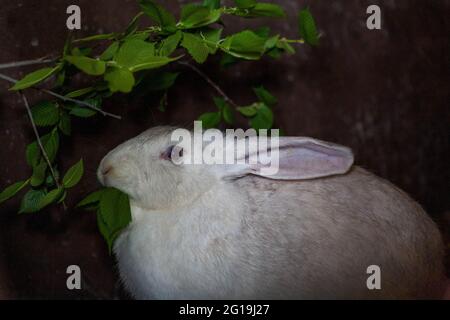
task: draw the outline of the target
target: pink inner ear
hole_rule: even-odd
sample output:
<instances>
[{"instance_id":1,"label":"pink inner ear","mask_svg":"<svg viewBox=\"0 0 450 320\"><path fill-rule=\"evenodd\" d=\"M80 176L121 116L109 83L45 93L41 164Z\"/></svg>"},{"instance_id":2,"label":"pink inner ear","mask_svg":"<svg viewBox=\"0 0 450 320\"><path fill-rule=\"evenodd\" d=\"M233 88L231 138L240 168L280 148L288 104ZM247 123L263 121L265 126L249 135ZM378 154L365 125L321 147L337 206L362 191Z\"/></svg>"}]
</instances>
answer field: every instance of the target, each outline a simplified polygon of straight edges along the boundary
<instances>
[{"instance_id":1,"label":"pink inner ear","mask_svg":"<svg viewBox=\"0 0 450 320\"><path fill-rule=\"evenodd\" d=\"M279 155L279 168L276 174L266 176L267 178L288 180L309 179L345 173L349 170L353 162L353 156L351 151L347 148L339 146L315 143L314 141L305 141L297 143L290 141L290 143L280 146Z\"/></svg>"}]
</instances>

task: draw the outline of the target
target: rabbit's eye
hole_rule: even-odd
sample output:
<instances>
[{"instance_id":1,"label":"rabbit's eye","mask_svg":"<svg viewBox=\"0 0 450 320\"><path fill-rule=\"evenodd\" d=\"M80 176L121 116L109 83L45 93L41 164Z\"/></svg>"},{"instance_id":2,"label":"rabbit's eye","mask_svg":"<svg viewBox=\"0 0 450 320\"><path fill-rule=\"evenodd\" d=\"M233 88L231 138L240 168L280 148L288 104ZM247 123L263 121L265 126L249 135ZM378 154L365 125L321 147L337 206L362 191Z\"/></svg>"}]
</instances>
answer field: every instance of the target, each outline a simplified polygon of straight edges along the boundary
<instances>
[{"instance_id":1,"label":"rabbit's eye","mask_svg":"<svg viewBox=\"0 0 450 320\"><path fill-rule=\"evenodd\" d=\"M174 145L167 148L166 151L161 154L161 158L165 159L166 160L172 160L173 158L178 159L182 157L183 157L183 148L182 148L178 146Z\"/></svg>"}]
</instances>

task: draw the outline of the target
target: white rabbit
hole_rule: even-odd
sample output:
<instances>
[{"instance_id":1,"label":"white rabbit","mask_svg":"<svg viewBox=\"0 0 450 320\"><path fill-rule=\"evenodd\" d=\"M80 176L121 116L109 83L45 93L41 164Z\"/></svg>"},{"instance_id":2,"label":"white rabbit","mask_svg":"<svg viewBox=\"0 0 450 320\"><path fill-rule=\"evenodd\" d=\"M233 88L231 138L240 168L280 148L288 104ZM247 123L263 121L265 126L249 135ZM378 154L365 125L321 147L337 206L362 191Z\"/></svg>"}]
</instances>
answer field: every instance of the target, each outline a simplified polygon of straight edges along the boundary
<instances>
[{"instance_id":1,"label":"white rabbit","mask_svg":"<svg viewBox=\"0 0 450 320\"><path fill-rule=\"evenodd\" d=\"M254 165L236 167L227 165L175 165L169 158L173 148L171 137L174 127L155 127L115 148L101 162L98 172L99 179L104 185L116 187L129 195L132 213L132 222L118 238L114 247L121 278L127 288L136 299L289 299L362 298L433 298L441 295L440 284L444 282L442 241L438 229L421 207L395 186L358 167L352 167L353 155L349 149L309 138L296 137L280 138L280 166L278 174L269 179L258 176ZM380 266L381 289L369 290L367 286L367 268L372 265Z\"/></svg>"}]
</instances>

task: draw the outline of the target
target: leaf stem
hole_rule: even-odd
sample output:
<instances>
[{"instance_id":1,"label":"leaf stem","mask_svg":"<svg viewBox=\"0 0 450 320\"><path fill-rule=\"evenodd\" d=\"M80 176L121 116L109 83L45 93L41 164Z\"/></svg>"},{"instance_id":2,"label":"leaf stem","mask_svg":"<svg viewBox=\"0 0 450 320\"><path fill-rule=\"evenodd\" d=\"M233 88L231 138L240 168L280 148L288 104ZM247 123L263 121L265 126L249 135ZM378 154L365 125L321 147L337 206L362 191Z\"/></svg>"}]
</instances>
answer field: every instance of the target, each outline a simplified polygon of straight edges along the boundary
<instances>
[{"instance_id":1,"label":"leaf stem","mask_svg":"<svg viewBox=\"0 0 450 320\"><path fill-rule=\"evenodd\" d=\"M223 14L228 14L232 15L236 14L239 10L239 8L235 7L225 7L225 6L220 9ZM242 10L249 11L245 9L244 9Z\"/></svg>"},{"instance_id":2,"label":"leaf stem","mask_svg":"<svg viewBox=\"0 0 450 320\"><path fill-rule=\"evenodd\" d=\"M185 66L189 68L195 72L200 76L210 85L223 97L225 101L232 105L233 107L238 108L239 106L222 90L218 84L217 84L208 76L202 71L195 66L188 62L182 61L177 61L178 64Z\"/></svg>"},{"instance_id":3,"label":"leaf stem","mask_svg":"<svg viewBox=\"0 0 450 320\"><path fill-rule=\"evenodd\" d=\"M104 111L97 107L91 104L90 103L64 96L47 89L39 88L33 86L32 88L48 94L53 96L63 101L69 101L77 104L83 106L85 106L98 112L105 116L109 116L120 120L122 117L118 115ZM8 81L12 83L16 83L18 80L15 79L0 73L0 79L2 79Z\"/></svg>"},{"instance_id":4,"label":"leaf stem","mask_svg":"<svg viewBox=\"0 0 450 320\"><path fill-rule=\"evenodd\" d=\"M149 26L151 27L147 27L145 30L137 31L136 32L136 33L151 32L161 32L162 30L162 28L157 26Z\"/></svg>"},{"instance_id":5,"label":"leaf stem","mask_svg":"<svg viewBox=\"0 0 450 320\"><path fill-rule=\"evenodd\" d=\"M305 43L304 39L290 39L282 38L279 40L289 43L296 43L303 44Z\"/></svg>"}]
</instances>

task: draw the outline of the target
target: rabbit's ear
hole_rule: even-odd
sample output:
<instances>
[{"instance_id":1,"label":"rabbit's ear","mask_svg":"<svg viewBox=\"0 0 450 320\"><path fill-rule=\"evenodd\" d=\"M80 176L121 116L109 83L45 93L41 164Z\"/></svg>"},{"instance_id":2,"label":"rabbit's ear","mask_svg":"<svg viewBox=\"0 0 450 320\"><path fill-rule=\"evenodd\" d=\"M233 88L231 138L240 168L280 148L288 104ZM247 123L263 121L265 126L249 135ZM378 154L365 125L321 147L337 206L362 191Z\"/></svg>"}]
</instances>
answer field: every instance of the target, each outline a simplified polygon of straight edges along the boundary
<instances>
[{"instance_id":1,"label":"rabbit's ear","mask_svg":"<svg viewBox=\"0 0 450 320\"><path fill-rule=\"evenodd\" d=\"M287 180L294 180L309 179L347 173L353 163L353 153L349 148L315 139L304 137L279 137L279 143L274 143L269 137L270 145L269 147L258 142L256 136L248 139L249 150L243 155L238 156L238 160L245 160L249 163L229 167L229 175L240 176L247 174L252 174L261 176L272 179Z\"/></svg>"}]
</instances>

